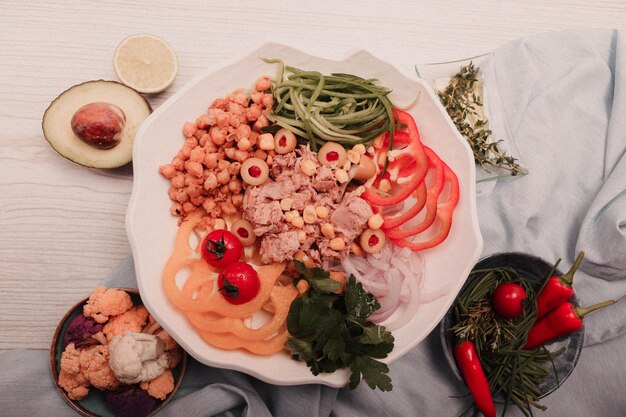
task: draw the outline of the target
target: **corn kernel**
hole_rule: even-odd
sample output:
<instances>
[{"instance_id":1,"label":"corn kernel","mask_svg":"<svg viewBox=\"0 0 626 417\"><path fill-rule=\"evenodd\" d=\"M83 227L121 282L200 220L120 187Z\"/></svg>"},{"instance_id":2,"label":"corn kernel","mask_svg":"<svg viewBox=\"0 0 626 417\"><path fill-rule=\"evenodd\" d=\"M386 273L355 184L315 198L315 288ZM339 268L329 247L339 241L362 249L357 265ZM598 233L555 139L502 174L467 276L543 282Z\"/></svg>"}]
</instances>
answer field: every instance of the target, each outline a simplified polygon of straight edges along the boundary
<instances>
[{"instance_id":1,"label":"corn kernel","mask_svg":"<svg viewBox=\"0 0 626 417\"><path fill-rule=\"evenodd\" d=\"M334 175L337 180L342 184L347 182L349 181L349 177L347 172L346 171L342 169L339 169L335 171Z\"/></svg>"},{"instance_id":2,"label":"corn kernel","mask_svg":"<svg viewBox=\"0 0 626 417\"><path fill-rule=\"evenodd\" d=\"M290 210L293 203L293 199L288 197L284 198L280 201L280 206L282 211L286 212Z\"/></svg>"},{"instance_id":3,"label":"corn kernel","mask_svg":"<svg viewBox=\"0 0 626 417\"><path fill-rule=\"evenodd\" d=\"M331 239L335 238L335 234L333 225L329 223L326 223L321 226L321 232L326 238Z\"/></svg>"},{"instance_id":4,"label":"corn kernel","mask_svg":"<svg viewBox=\"0 0 626 417\"><path fill-rule=\"evenodd\" d=\"M298 240L300 244L304 244L307 238L307 235L305 231L301 230L299 231L298 232Z\"/></svg>"},{"instance_id":5,"label":"corn kernel","mask_svg":"<svg viewBox=\"0 0 626 417\"><path fill-rule=\"evenodd\" d=\"M347 158L342 167L343 170L348 171L350 170L352 164L349 159L348 160Z\"/></svg>"},{"instance_id":6,"label":"corn kernel","mask_svg":"<svg viewBox=\"0 0 626 417\"><path fill-rule=\"evenodd\" d=\"M274 138L272 134L270 133L265 133L258 136L259 149L266 150L273 150L275 147Z\"/></svg>"},{"instance_id":7,"label":"corn kernel","mask_svg":"<svg viewBox=\"0 0 626 417\"><path fill-rule=\"evenodd\" d=\"M312 176L315 172L316 171L316 167L315 163L311 160L306 160L301 162L300 167L301 171L306 175L308 176Z\"/></svg>"},{"instance_id":8,"label":"corn kernel","mask_svg":"<svg viewBox=\"0 0 626 417\"><path fill-rule=\"evenodd\" d=\"M315 208L313 205L309 205L304 208L303 213L303 219L305 223L310 224L315 223L317 220L317 216Z\"/></svg>"},{"instance_id":9,"label":"corn kernel","mask_svg":"<svg viewBox=\"0 0 626 417\"><path fill-rule=\"evenodd\" d=\"M296 285L296 287L298 291L301 295L305 293L309 290L310 285L309 284L305 279L300 279Z\"/></svg>"},{"instance_id":10,"label":"corn kernel","mask_svg":"<svg viewBox=\"0 0 626 417\"><path fill-rule=\"evenodd\" d=\"M362 144L357 144L351 149L356 152L360 155L364 155L366 153L366 149L364 145Z\"/></svg>"},{"instance_id":11,"label":"corn kernel","mask_svg":"<svg viewBox=\"0 0 626 417\"><path fill-rule=\"evenodd\" d=\"M304 227L304 219L301 217L295 217L291 222L292 225L297 228L301 228Z\"/></svg>"},{"instance_id":12,"label":"corn kernel","mask_svg":"<svg viewBox=\"0 0 626 417\"><path fill-rule=\"evenodd\" d=\"M364 253L362 248L354 241L350 243L351 252L357 256L362 256L363 254Z\"/></svg>"},{"instance_id":13,"label":"corn kernel","mask_svg":"<svg viewBox=\"0 0 626 417\"><path fill-rule=\"evenodd\" d=\"M377 213L372 216L368 219L368 226L372 229L376 230L380 229L384 221L381 215Z\"/></svg>"},{"instance_id":14,"label":"corn kernel","mask_svg":"<svg viewBox=\"0 0 626 417\"><path fill-rule=\"evenodd\" d=\"M347 158L350 162L354 164L358 164L362 155L353 150L349 150L346 152Z\"/></svg>"},{"instance_id":15,"label":"corn kernel","mask_svg":"<svg viewBox=\"0 0 626 417\"><path fill-rule=\"evenodd\" d=\"M391 189L391 182L387 179L382 179L380 182L379 187L378 187L380 191L387 192Z\"/></svg>"},{"instance_id":16,"label":"corn kernel","mask_svg":"<svg viewBox=\"0 0 626 417\"><path fill-rule=\"evenodd\" d=\"M214 230L222 230L226 229L226 224L224 220L220 218L216 218L218 219L215 219L214 227L213 225Z\"/></svg>"},{"instance_id":17,"label":"corn kernel","mask_svg":"<svg viewBox=\"0 0 626 417\"><path fill-rule=\"evenodd\" d=\"M339 251L343 250L345 247L345 243L343 239L339 237L334 238L329 241L329 246L332 250Z\"/></svg>"},{"instance_id":18,"label":"corn kernel","mask_svg":"<svg viewBox=\"0 0 626 417\"><path fill-rule=\"evenodd\" d=\"M366 151L366 153L370 155L374 155L375 153L375 148L373 146L369 146Z\"/></svg>"},{"instance_id":19,"label":"corn kernel","mask_svg":"<svg viewBox=\"0 0 626 417\"><path fill-rule=\"evenodd\" d=\"M324 206L317 206L315 209L316 214L318 218L324 219L327 218L330 213L330 209L328 207Z\"/></svg>"}]
</instances>

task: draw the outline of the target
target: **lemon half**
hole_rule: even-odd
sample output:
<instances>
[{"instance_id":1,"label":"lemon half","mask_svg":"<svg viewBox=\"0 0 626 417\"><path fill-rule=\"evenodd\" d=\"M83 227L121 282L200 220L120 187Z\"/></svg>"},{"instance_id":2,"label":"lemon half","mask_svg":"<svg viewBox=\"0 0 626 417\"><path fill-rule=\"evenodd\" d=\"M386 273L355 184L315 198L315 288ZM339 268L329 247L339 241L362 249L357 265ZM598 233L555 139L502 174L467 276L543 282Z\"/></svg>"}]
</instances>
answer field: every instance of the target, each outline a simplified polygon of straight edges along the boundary
<instances>
[{"instance_id":1,"label":"lemon half","mask_svg":"<svg viewBox=\"0 0 626 417\"><path fill-rule=\"evenodd\" d=\"M173 83L178 71L178 61L174 51L162 38L148 34L137 34L125 38L117 47L113 59L114 69L119 80L124 84L142 93L150 94L162 92Z\"/></svg>"}]
</instances>

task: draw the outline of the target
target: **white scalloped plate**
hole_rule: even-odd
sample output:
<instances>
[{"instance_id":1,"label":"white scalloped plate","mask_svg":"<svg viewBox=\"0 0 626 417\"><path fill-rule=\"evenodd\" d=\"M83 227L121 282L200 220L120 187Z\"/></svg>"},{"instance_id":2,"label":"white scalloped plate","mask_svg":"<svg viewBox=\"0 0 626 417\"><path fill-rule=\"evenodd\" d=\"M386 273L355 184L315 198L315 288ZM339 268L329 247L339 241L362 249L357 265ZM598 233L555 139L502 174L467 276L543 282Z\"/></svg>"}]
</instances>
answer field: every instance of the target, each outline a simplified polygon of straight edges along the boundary
<instances>
[{"instance_id":1,"label":"white scalloped plate","mask_svg":"<svg viewBox=\"0 0 626 417\"><path fill-rule=\"evenodd\" d=\"M379 78L380 84L394 89L391 98L400 107L413 103L409 110L417 121L423 142L436 151L458 176L461 192L450 235L443 244L423 252L425 263L425 293L435 293L443 288L449 289L442 297L420 307L415 317L404 327L394 332L395 348L384 362L390 363L399 358L424 339L444 316L481 253L483 243L477 220L475 194L475 166L469 146L456 130L429 85L420 80L410 80L390 65L365 52L360 52L340 62L317 58L282 45L268 44L239 61L220 70L201 74L166 101L144 122L137 134L133 150L134 184L126 219L127 232L134 257L138 285L144 305L190 355L207 365L241 371L273 384L284 385L320 383L335 387L347 385L348 371L313 376L304 364L292 360L286 352L269 356L258 356L242 351L229 351L213 348L202 340L180 312L169 303L161 285L161 272L171 253L177 228L177 219L171 216L169 210L171 203L167 194L169 182L158 173L158 166L169 162L183 144L182 127L186 121L192 121L207 108L214 99L225 95L237 88L250 88L260 75L276 73L276 67L260 61L261 57L280 58L290 65L326 73L335 72L352 73L367 78Z\"/></svg>"}]
</instances>

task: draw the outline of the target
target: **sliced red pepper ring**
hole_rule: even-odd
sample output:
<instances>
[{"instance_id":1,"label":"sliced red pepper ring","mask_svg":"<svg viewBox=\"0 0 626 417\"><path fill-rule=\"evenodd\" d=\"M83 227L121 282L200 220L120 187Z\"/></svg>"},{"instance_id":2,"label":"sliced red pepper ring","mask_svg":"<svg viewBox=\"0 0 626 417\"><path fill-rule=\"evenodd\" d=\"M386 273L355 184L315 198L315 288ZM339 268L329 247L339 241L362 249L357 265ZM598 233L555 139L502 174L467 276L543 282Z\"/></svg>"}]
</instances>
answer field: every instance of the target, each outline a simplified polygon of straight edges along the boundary
<instances>
[{"instance_id":1,"label":"sliced red pepper ring","mask_svg":"<svg viewBox=\"0 0 626 417\"><path fill-rule=\"evenodd\" d=\"M422 202L418 200L418 203L410 209L394 218L388 220L383 217L384 221L382 226L385 231L387 236L391 239L403 239L417 234L427 229L434 223L438 208L438 199L444 187L444 162L429 148L424 146L427 155L429 159L429 165L435 169L434 181L428 190L426 196L426 200ZM426 207L426 216L418 225L401 230L396 228L415 216L421 211L424 206Z\"/></svg>"},{"instance_id":2,"label":"sliced red pepper ring","mask_svg":"<svg viewBox=\"0 0 626 417\"><path fill-rule=\"evenodd\" d=\"M415 191L413 196L417 202L407 210L397 215L389 216L382 214L383 220L383 224L382 228L387 235L389 230L395 228L405 223L419 213L425 205L427 201L427 189L425 183L422 182Z\"/></svg>"},{"instance_id":3,"label":"sliced red pepper ring","mask_svg":"<svg viewBox=\"0 0 626 417\"><path fill-rule=\"evenodd\" d=\"M394 111L397 123L407 124L408 134L411 140L406 149L417 163L413 175L407 178L407 180L401 183L396 183L392 189L392 193L384 194L373 188L369 188L360 196L371 204L379 206L389 206L397 204L409 197L418 187L423 181L428 169L428 158L421 142L415 121L409 113L395 109Z\"/></svg>"},{"instance_id":4,"label":"sliced red pepper ring","mask_svg":"<svg viewBox=\"0 0 626 417\"><path fill-rule=\"evenodd\" d=\"M409 248L414 251L418 251L431 248L443 242L447 237L451 228L453 213L459 199L459 185L457 177L451 169L444 163L444 175L445 179L450 185L450 192L449 196L445 201L438 204L437 209L436 218L439 219L439 229L436 235L426 241L418 242L414 242L403 239L391 239L392 242L400 246Z\"/></svg>"}]
</instances>

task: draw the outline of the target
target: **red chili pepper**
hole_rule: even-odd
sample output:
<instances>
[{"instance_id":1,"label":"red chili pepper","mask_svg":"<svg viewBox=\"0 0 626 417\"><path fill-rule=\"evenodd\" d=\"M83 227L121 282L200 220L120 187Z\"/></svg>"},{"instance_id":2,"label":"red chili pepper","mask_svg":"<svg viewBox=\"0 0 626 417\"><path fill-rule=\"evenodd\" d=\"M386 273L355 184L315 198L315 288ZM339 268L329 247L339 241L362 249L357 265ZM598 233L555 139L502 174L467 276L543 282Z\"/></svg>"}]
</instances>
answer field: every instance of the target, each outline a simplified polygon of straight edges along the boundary
<instances>
[{"instance_id":1,"label":"red chili pepper","mask_svg":"<svg viewBox=\"0 0 626 417\"><path fill-rule=\"evenodd\" d=\"M476 407L483 413L485 417L496 417L496 412L495 407L487 378L486 377L483 370L473 342L468 340L464 340L460 343L455 345L454 352L455 357L464 379L473 397Z\"/></svg>"},{"instance_id":2,"label":"red chili pepper","mask_svg":"<svg viewBox=\"0 0 626 417\"><path fill-rule=\"evenodd\" d=\"M444 163L444 179L450 183L450 190L448 198L443 202L439 203L437 206L436 216L439 220L439 232L429 240L420 242L414 242L403 239L391 239L392 242L400 246L409 248L414 251L418 251L431 248L443 242L447 237L451 228L453 213L459 199L459 185L457 177L451 169Z\"/></svg>"},{"instance_id":3,"label":"red chili pepper","mask_svg":"<svg viewBox=\"0 0 626 417\"><path fill-rule=\"evenodd\" d=\"M572 286L574 275L581 263L584 257L584 252L581 250L573 265L568 272L560 276L554 275L550 277L537 297L537 319L541 318L571 298L574 293L574 290Z\"/></svg>"},{"instance_id":4,"label":"red chili pepper","mask_svg":"<svg viewBox=\"0 0 626 417\"><path fill-rule=\"evenodd\" d=\"M428 190L425 203L426 209L426 214L423 220L418 224L412 227L400 230L397 227L416 215L424 205L413 207L406 212L397 217L401 218L403 222L383 220L383 228L390 239L401 239L418 234L430 227L434 222L436 217L438 206L438 199L444 187L444 162L429 148L424 146L427 155L429 159L429 163L435 170L434 182Z\"/></svg>"},{"instance_id":5,"label":"red chili pepper","mask_svg":"<svg viewBox=\"0 0 626 417\"><path fill-rule=\"evenodd\" d=\"M583 324L582 318L591 312L615 303L615 300L610 300L585 308L576 306L569 302L565 302L541 319L537 321L529 331L527 341L523 349L533 349L543 344L553 340L559 337L573 332L581 328Z\"/></svg>"},{"instance_id":6,"label":"red chili pepper","mask_svg":"<svg viewBox=\"0 0 626 417\"><path fill-rule=\"evenodd\" d=\"M390 206L398 204L410 196L417 188L423 180L428 170L428 159L420 139L416 123L410 114L401 110L394 109L394 113L396 117L396 122L407 126L409 136L411 141L406 148L407 150L417 162L413 175L403 182L394 184L391 194L384 194L372 188L369 188L360 196L371 204L379 206Z\"/></svg>"}]
</instances>

